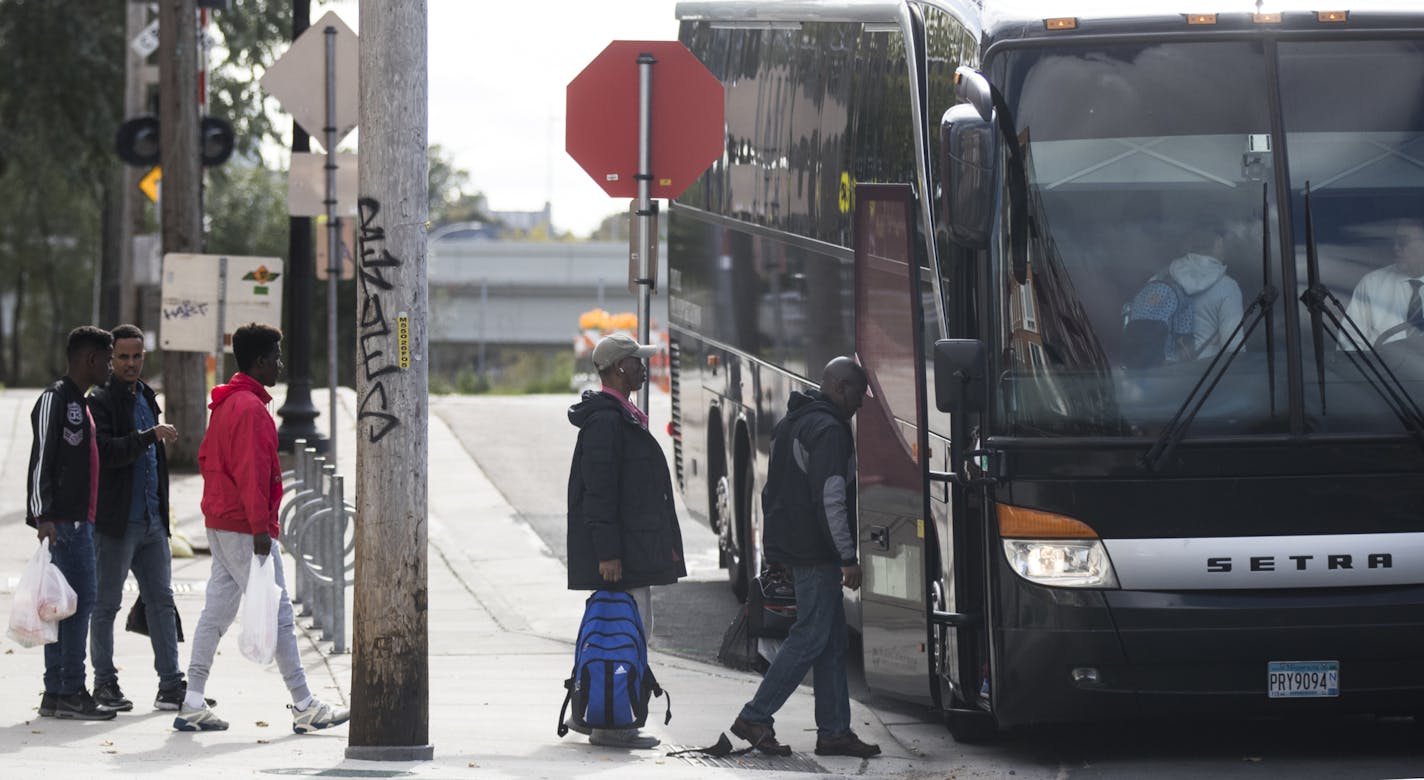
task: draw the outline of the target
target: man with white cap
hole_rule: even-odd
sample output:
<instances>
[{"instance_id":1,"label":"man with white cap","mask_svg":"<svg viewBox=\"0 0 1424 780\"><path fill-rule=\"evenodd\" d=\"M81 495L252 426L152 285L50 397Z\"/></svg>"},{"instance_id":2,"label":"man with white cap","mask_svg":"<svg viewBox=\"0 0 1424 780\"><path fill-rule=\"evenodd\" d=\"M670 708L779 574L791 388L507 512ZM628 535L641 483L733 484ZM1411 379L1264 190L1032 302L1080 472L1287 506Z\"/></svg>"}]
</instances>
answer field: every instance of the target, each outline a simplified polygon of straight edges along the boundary
<instances>
[{"instance_id":1,"label":"man with white cap","mask_svg":"<svg viewBox=\"0 0 1424 780\"><path fill-rule=\"evenodd\" d=\"M568 411L570 422L581 430L572 460L568 490L568 587L572 590L620 590L633 594L646 634L651 635L653 618L650 587L674 583L686 573L681 535L674 504L671 476L661 446L647 428L649 417L630 400L646 379L645 360L657 347L639 344L627 334L617 333L600 340L592 354L603 385L599 391L588 390ZM638 734L636 729L613 730L593 729L590 743L615 747L654 748L660 743L655 737Z\"/></svg>"}]
</instances>

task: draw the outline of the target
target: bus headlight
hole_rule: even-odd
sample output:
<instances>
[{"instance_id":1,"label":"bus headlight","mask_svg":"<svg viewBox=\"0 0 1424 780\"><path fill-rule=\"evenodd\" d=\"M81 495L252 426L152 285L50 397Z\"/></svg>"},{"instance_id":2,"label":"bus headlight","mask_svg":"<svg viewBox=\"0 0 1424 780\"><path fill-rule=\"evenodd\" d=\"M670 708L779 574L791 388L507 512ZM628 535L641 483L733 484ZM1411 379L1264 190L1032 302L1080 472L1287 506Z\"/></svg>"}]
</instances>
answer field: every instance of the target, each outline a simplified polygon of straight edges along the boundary
<instances>
[{"instance_id":1,"label":"bus headlight","mask_svg":"<svg viewBox=\"0 0 1424 780\"><path fill-rule=\"evenodd\" d=\"M999 530L1008 564L1018 575L1034 583L1048 586L1084 588L1118 588L1118 583L1109 556L1097 533L1084 522L1068 516L1005 504L997 504Z\"/></svg>"},{"instance_id":2,"label":"bus headlight","mask_svg":"<svg viewBox=\"0 0 1424 780\"><path fill-rule=\"evenodd\" d=\"M1099 540L1042 540L1006 539L1003 542L1005 555L1012 569L1020 576L1037 584L1058 587L1096 588L1118 588L1118 583L1105 548Z\"/></svg>"}]
</instances>

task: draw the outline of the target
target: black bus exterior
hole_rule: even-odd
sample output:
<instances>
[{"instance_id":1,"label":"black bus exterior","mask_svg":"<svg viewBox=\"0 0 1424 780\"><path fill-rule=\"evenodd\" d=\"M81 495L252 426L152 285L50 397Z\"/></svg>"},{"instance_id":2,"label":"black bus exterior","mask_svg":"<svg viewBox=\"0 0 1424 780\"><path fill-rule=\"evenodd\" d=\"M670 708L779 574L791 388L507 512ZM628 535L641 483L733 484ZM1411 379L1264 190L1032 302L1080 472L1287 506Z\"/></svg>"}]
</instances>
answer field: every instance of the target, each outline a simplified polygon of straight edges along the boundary
<instances>
[{"instance_id":1,"label":"black bus exterior","mask_svg":"<svg viewBox=\"0 0 1424 780\"><path fill-rule=\"evenodd\" d=\"M760 566L760 501L771 430L791 390L813 386L831 356L855 353L869 372L872 394L857 419L859 540L866 585L851 600L872 688L940 708L957 737L969 739L1017 725L1183 713L1294 715L1331 711L1415 713L1424 692L1424 339L1408 280L1424 274L1424 11L1379 2L1325 11L1298 2L1222 2L1195 15L1085 3L948 2L680 3L681 39L726 85L726 154L670 208L669 313L677 476L688 506L719 533L732 585L740 593ZM1160 306L1162 288L1181 295L1181 305Z\"/></svg>"}]
</instances>

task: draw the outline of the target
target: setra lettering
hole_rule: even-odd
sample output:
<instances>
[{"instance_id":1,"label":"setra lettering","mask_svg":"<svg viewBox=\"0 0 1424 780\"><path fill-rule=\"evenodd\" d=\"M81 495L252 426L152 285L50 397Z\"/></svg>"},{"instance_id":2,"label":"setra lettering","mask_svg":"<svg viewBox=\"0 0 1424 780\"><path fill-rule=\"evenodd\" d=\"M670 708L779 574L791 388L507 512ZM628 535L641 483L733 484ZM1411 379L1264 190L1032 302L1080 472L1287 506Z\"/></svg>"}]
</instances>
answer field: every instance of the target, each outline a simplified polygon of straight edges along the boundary
<instances>
[{"instance_id":1,"label":"setra lettering","mask_svg":"<svg viewBox=\"0 0 1424 780\"><path fill-rule=\"evenodd\" d=\"M1393 569L1393 558L1391 553L1372 553L1362 557L1364 561L1356 561L1360 556L1349 554L1332 554L1324 556L1324 568L1329 571L1342 570L1357 570L1357 563L1363 563L1363 569ZM1314 555L1289 555L1282 558L1294 563L1294 566L1284 566L1282 570L1308 571L1320 569L1322 562ZM1250 556L1246 563L1250 572L1277 572L1278 556ZM1211 573L1228 573L1234 570L1234 560L1230 555L1206 558L1206 572Z\"/></svg>"}]
</instances>

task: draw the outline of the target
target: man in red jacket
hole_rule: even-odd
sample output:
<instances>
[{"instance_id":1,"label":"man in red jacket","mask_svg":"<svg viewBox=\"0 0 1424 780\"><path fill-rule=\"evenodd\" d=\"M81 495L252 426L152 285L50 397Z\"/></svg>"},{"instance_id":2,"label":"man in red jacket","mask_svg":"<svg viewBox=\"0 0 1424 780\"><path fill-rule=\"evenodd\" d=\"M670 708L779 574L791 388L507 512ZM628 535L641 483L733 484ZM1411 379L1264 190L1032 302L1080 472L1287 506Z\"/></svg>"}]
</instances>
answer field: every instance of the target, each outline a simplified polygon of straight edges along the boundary
<instances>
[{"instance_id":1,"label":"man in red jacket","mask_svg":"<svg viewBox=\"0 0 1424 780\"><path fill-rule=\"evenodd\" d=\"M278 511L282 490L276 429L269 407L271 397L265 388L275 385L282 370L279 329L253 322L235 330L231 345L240 371L226 384L213 388L209 426L199 451L199 468L204 480L202 508L213 559L204 608L194 632L186 696L173 725L179 731L225 730L229 726L206 704L204 693L218 642L236 617L252 564L273 565L281 594L278 613L276 661L293 700L294 732L305 733L338 725L349 720L349 710L322 703L309 690L293 631L294 615L284 584L281 554L273 554L272 541L279 536Z\"/></svg>"}]
</instances>

